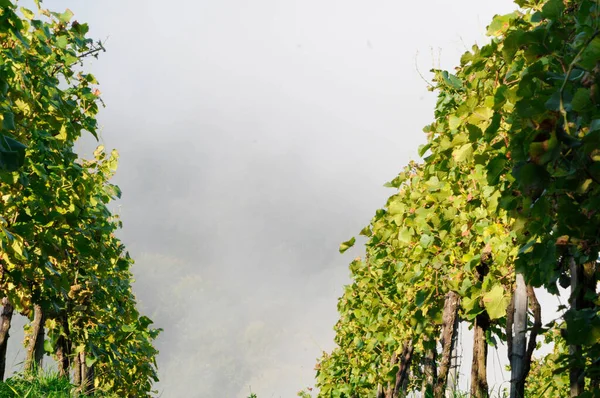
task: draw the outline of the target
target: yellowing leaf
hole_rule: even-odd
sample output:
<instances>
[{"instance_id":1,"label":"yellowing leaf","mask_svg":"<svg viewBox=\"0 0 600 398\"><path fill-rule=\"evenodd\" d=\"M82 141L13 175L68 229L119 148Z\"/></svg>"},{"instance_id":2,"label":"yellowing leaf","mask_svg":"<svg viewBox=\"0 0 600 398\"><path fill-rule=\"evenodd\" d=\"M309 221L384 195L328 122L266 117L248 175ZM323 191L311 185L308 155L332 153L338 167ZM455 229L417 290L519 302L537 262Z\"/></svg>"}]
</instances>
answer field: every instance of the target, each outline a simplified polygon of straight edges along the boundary
<instances>
[{"instance_id":1,"label":"yellowing leaf","mask_svg":"<svg viewBox=\"0 0 600 398\"><path fill-rule=\"evenodd\" d=\"M63 142L67 140L67 135L66 126L64 125L62 125L59 133L55 137L56 139Z\"/></svg>"},{"instance_id":2,"label":"yellowing leaf","mask_svg":"<svg viewBox=\"0 0 600 398\"><path fill-rule=\"evenodd\" d=\"M454 159L457 163L460 163L466 161L470 159L473 153L473 148L471 144L466 144L462 146L453 151L452 155Z\"/></svg>"},{"instance_id":3,"label":"yellowing leaf","mask_svg":"<svg viewBox=\"0 0 600 398\"><path fill-rule=\"evenodd\" d=\"M451 115L450 117L449 115L448 125L451 130L454 130L458 128L462 123L462 119L453 115Z\"/></svg>"},{"instance_id":4,"label":"yellowing leaf","mask_svg":"<svg viewBox=\"0 0 600 398\"><path fill-rule=\"evenodd\" d=\"M339 251L340 253L344 253L346 251L354 245L356 240L355 239L353 236L351 239L347 241L340 244Z\"/></svg>"},{"instance_id":5,"label":"yellowing leaf","mask_svg":"<svg viewBox=\"0 0 600 398\"><path fill-rule=\"evenodd\" d=\"M500 285L495 285L490 291L484 294L483 299L484 306L488 313L490 319L497 319L502 317L506 315L506 310L508 305L510 301L509 297L504 294L504 288Z\"/></svg>"},{"instance_id":6,"label":"yellowing leaf","mask_svg":"<svg viewBox=\"0 0 600 398\"><path fill-rule=\"evenodd\" d=\"M401 243L405 244L409 244L411 242L412 234L411 230L406 227L404 227L399 231L398 235L398 239Z\"/></svg>"},{"instance_id":7,"label":"yellowing leaf","mask_svg":"<svg viewBox=\"0 0 600 398\"><path fill-rule=\"evenodd\" d=\"M24 7L21 7L20 9L23 14L24 17L30 20L34 18L35 16L35 14L30 10Z\"/></svg>"}]
</instances>

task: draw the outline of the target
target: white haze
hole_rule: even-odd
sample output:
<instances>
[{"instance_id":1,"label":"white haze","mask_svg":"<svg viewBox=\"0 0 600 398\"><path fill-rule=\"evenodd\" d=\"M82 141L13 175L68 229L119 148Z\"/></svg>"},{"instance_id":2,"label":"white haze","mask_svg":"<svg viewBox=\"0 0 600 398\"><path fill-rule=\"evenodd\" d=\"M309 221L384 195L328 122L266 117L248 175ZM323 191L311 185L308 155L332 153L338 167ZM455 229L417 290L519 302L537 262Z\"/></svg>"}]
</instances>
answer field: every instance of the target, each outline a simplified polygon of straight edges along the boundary
<instances>
[{"instance_id":1,"label":"white haze","mask_svg":"<svg viewBox=\"0 0 600 398\"><path fill-rule=\"evenodd\" d=\"M435 98L418 72L429 80L432 66L452 70L467 47L485 42L484 30L494 14L510 13L516 6L509 0L479 0L406 2L398 0L171 0L106 0L102 1L46 0L43 6L59 12L69 7L79 22L90 22L92 36L106 41L107 52L91 64L107 106L100 112L101 144L120 150L121 158L116 180L124 192L117 208L125 224L121 236L136 261L134 272L141 309L165 330L158 340L160 382L157 386L163 397L247 397L251 389L261 398L292 397L303 387L314 385L314 363L323 351L332 350L337 300L349 275L347 263L361 252L360 245L342 257L337 251L338 243L358 233L392 192L381 185L395 176L425 140L422 127L432 121ZM501 369L506 363L505 351L490 350L490 384L496 388L509 378ZM462 387L468 380L471 342L464 326ZM21 335L13 331L10 361ZM86 152L96 144L87 138L80 146ZM553 306L556 298L543 300Z\"/></svg>"}]
</instances>

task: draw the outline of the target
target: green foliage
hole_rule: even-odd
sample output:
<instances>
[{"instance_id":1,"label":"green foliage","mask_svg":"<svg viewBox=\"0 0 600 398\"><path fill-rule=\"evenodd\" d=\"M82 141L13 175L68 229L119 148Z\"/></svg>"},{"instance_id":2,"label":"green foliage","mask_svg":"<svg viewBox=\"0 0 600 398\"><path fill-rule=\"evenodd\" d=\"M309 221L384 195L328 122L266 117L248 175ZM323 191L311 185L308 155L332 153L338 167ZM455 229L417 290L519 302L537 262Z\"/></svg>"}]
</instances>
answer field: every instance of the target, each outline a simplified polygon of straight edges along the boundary
<instances>
[{"instance_id":1,"label":"green foliage","mask_svg":"<svg viewBox=\"0 0 600 398\"><path fill-rule=\"evenodd\" d=\"M542 389L543 380L554 388L548 397L566 393L555 372L581 366L587 382L600 379L600 304L597 299L600 205L600 11L598 2L589 0L569 1L551 0L543 1L516 1L522 10L496 17L488 27L491 43L465 53L454 74L434 69L438 99L434 113L435 121L424 129L429 142L418 150L425 157L422 164L410 163L388 186L399 189L363 231L368 238L365 258L351 262L352 280L338 304L340 318L335 327L337 348L318 360L317 383L322 397L373 396L376 389L393 381L398 368L390 358L412 340L417 358L426 354L428 343L439 338L444 293L455 290L461 297L460 319L469 323L485 312L491 321L487 342L505 339L503 329L516 271L524 275L528 284L557 294L559 280L564 288L570 285L569 261L582 268L585 280L573 288L582 299L565 313L563 346L578 345L577 355L561 354L548 358L549 370L534 364L530 383ZM422 368L413 360L413 382L405 392L422 389ZM487 268L483 281L476 275L480 267ZM342 243L340 251L351 246L354 241ZM555 324L547 329L555 333Z\"/></svg>"},{"instance_id":2,"label":"green foliage","mask_svg":"<svg viewBox=\"0 0 600 398\"><path fill-rule=\"evenodd\" d=\"M463 297L463 317L472 321L478 313L487 310L492 319L504 318L509 297L510 284L507 279L507 263L518 253L512 242L513 237L507 228L507 217L498 207L499 192L487 186L487 178L484 168L479 166L466 173L438 173L434 170L412 163L392 183L399 187L399 192L389 199L386 208L377 212L370 225L371 235L366 245L367 255L365 260L356 259L350 266L354 282L348 287L338 306L341 316L336 328L337 349L321 358L317 378L321 396L368 396L379 385L385 385L395 379L397 365L390 364L391 354L400 350L404 341L416 341L416 357L424 354L427 341L435 341L440 331L444 297L449 290L460 291ZM490 263L489 275L481 282L476 278L475 269L484 255L498 260ZM415 367L410 389L421 389L420 370ZM480 197L473 196L480 188L483 193Z\"/></svg>"},{"instance_id":3,"label":"green foliage","mask_svg":"<svg viewBox=\"0 0 600 398\"><path fill-rule=\"evenodd\" d=\"M17 375L9 378L4 383L0 383L0 398L37 398L41 397L52 398L66 398L75 397L76 386L72 385L68 379L59 377L57 373L49 372L42 372L36 375ZM118 398L114 395L96 394L94 396L100 398ZM77 397L82 398L88 397L80 393Z\"/></svg>"},{"instance_id":4,"label":"green foliage","mask_svg":"<svg viewBox=\"0 0 600 398\"><path fill-rule=\"evenodd\" d=\"M0 234L0 289L17 311L31 317L34 303L42 306L48 338L44 343L45 350L56 357L61 341L68 341L74 350L67 355L85 353L85 364L94 368L96 390L124 396L146 397L157 379L155 358L157 353L152 344L160 331L150 327L153 321L137 312L135 298L131 290L131 258L115 234L121 223L108 209L109 202L120 196L120 189L109 182L116 170L118 157L116 150L108 154L100 146L91 160L79 160L73 149L74 142L86 131L96 137L98 126L96 118L101 100L95 76L82 70L82 60L104 51L102 44L87 37L89 25L73 20L73 12L55 13L39 7L36 12L22 8L18 17L15 3L4 1L0 15L0 115L2 122L0 137Z\"/></svg>"},{"instance_id":5,"label":"green foliage","mask_svg":"<svg viewBox=\"0 0 600 398\"><path fill-rule=\"evenodd\" d=\"M538 360L533 361L529 380L526 386L526 395L546 398L555 397L563 397L568 396L569 386L569 373L564 371L565 361L568 356L568 348L564 341L556 329L555 333L547 334L545 343L553 343L553 352Z\"/></svg>"},{"instance_id":6,"label":"green foliage","mask_svg":"<svg viewBox=\"0 0 600 398\"><path fill-rule=\"evenodd\" d=\"M340 248L339 249L340 253L343 253L353 246L354 246L355 242L355 238L353 236L351 239L347 241L340 244Z\"/></svg>"}]
</instances>

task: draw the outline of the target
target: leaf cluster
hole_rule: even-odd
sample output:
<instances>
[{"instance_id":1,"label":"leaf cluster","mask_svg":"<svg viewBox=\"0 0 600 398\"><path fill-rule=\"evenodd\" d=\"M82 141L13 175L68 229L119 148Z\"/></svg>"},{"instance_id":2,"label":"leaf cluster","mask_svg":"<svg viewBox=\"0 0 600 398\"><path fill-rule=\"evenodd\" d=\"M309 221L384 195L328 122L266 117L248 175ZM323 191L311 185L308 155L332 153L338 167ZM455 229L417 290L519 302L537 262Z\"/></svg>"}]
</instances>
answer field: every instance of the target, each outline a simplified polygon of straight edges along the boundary
<instances>
[{"instance_id":1,"label":"leaf cluster","mask_svg":"<svg viewBox=\"0 0 600 398\"><path fill-rule=\"evenodd\" d=\"M321 397L372 396L378 387L393 382L396 373L389 359L400 352L405 341L414 341L416 355L423 355L439 335L445 294L451 290L461 295L461 320L470 324L485 311L491 322L486 337L489 344L505 339L506 312L513 289L515 271L524 274L527 284L555 293L570 286L569 258L584 270L584 283L575 288L585 304L567 309L565 322L545 329L561 329L567 344L582 346L582 363L567 366L583 366L587 378L597 379L600 353L600 322L596 286L599 275L596 262L600 248L600 112L600 9L596 1L516 1L521 9L508 15L496 16L488 27L491 43L465 53L454 73L433 69L438 98L434 112L435 121L424 129L429 141L418 150L424 161L410 164L388 185L398 190L361 233L367 237L365 260L355 259L350 266L352 281L338 305L340 319L335 327L337 348L319 360L317 379ZM412 373L418 378L423 368L414 360ZM355 238L341 245L340 252L349 249ZM545 377L536 367L531 378Z\"/></svg>"},{"instance_id":2,"label":"leaf cluster","mask_svg":"<svg viewBox=\"0 0 600 398\"><path fill-rule=\"evenodd\" d=\"M47 335L44 347L48 354L56 356L63 341L68 340L69 356L85 353L87 367L94 367L96 389L124 396L148 396L153 382L157 380L154 341L160 331L150 327L152 321L138 312L131 286L133 261L115 234L122 223L108 208L109 203L122 193L110 180L116 170L118 158L116 150L108 154L100 146L91 160L80 160L74 150L74 143L84 132L97 137L98 125L96 116L102 103L95 76L83 70L83 60L104 51L103 45L87 37L89 25L73 20L73 12L56 13L43 9L39 1L37 12L17 7L12 1L0 1L0 168L0 290L18 312L33 319L33 305L42 305Z\"/></svg>"}]
</instances>

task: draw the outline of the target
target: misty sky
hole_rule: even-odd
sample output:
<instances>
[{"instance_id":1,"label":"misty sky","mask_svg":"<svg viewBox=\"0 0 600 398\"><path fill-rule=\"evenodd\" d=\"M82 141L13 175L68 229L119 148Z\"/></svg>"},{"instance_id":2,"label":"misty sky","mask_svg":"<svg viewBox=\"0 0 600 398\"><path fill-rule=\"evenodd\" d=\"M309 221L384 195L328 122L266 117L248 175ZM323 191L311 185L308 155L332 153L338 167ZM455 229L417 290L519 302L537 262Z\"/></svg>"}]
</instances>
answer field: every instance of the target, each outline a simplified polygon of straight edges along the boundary
<instances>
[{"instance_id":1,"label":"misty sky","mask_svg":"<svg viewBox=\"0 0 600 398\"><path fill-rule=\"evenodd\" d=\"M160 389L163 397L247 397L251 387L261 398L293 397L299 389L313 385L315 359L333 347L333 326L337 319L336 304L349 275L347 264L362 251L360 246L341 257L337 245L360 231L393 192L382 187L412 158L425 138L421 128L432 121L435 98L416 69L428 80L432 66L453 70L461 54L475 42L483 43L485 28L494 14L510 13L516 6L510 0L434 0L418 2L395 0L104 0L100 1L44 0L44 6L58 12L70 7L79 22L90 22L92 36L106 41L107 52L91 64L107 106L100 114L102 144L119 150L121 158L116 180L124 192L117 209L125 223L121 235L135 260L136 290L142 310L165 330L158 340ZM491 350L491 386L502 382L498 354ZM86 151L95 145L88 139L80 146ZM470 361L465 342L465 362Z\"/></svg>"}]
</instances>

